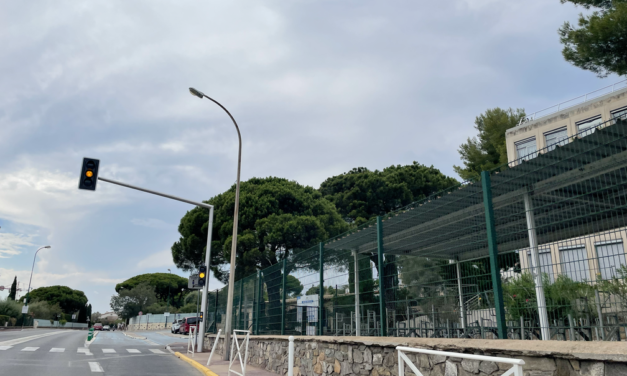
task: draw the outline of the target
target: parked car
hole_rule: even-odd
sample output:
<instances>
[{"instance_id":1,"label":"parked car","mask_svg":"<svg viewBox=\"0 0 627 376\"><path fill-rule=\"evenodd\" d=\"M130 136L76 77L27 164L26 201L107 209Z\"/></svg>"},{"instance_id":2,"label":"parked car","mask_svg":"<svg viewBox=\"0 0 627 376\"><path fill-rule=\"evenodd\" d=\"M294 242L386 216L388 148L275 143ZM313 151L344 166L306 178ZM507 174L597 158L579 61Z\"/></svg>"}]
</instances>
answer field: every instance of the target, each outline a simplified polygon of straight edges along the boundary
<instances>
[{"instance_id":1,"label":"parked car","mask_svg":"<svg viewBox=\"0 0 627 376\"><path fill-rule=\"evenodd\" d=\"M183 319L179 319L175 321L174 321L171 326L171 332L174 333L179 333L179 331L181 324L184 320Z\"/></svg>"},{"instance_id":2,"label":"parked car","mask_svg":"<svg viewBox=\"0 0 627 376\"><path fill-rule=\"evenodd\" d=\"M97 323L93 325L93 329L96 330L103 330L103 327L102 323Z\"/></svg>"},{"instance_id":3,"label":"parked car","mask_svg":"<svg viewBox=\"0 0 627 376\"><path fill-rule=\"evenodd\" d=\"M190 331L190 327L197 327L198 323L198 317L186 317L188 318L184 318L179 328L179 333L187 335Z\"/></svg>"},{"instance_id":4,"label":"parked car","mask_svg":"<svg viewBox=\"0 0 627 376\"><path fill-rule=\"evenodd\" d=\"M110 331L110 326L108 325L104 325L102 329L104 331Z\"/></svg>"}]
</instances>

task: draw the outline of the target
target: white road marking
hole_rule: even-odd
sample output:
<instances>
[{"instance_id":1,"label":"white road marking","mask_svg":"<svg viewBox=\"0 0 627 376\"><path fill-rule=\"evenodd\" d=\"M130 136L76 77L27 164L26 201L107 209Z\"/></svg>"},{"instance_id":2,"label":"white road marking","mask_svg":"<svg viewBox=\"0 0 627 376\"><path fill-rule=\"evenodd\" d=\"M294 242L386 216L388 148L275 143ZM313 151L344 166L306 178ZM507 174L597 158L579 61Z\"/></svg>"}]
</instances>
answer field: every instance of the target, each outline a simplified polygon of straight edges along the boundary
<instances>
[{"instance_id":1,"label":"white road marking","mask_svg":"<svg viewBox=\"0 0 627 376\"><path fill-rule=\"evenodd\" d=\"M103 353L116 353L115 349L102 349Z\"/></svg>"},{"instance_id":2,"label":"white road marking","mask_svg":"<svg viewBox=\"0 0 627 376\"><path fill-rule=\"evenodd\" d=\"M77 351L77 353L82 353L86 355L92 355L94 354L90 352L88 348L78 348Z\"/></svg>"},{"instance_id":3,"label":"white road marking","mask_svg":"<svg viewBox=\"0 0 627 376\"><path fill-rule=\"evenodd\" d=\"M19 344L33 340L50 336L59 334L64 333L73 332L70 330L58 330L60 331L51 332L43 334L19 338L2 342L0 342L0 346L12 345L16 345Z\"/></svg>"},{"instance_id":4,"label":"white road marking","mask_svg":"<svg viewBox=\"0 0 627 376\"><path fill-rule=\"evenodd\" d=\"M51 352L60 353L65 351L65 348L50 348L52 349L48 352Z\"/></svg>"},{"instance_id":5,"label":"white road marking","mask_svg":"<svg viewBox=\"0 0 627 376\"><path fill-rule=\"evenodd\" d=\"M0 350L7 350L12 348L14 346L0 346Z\"/></svg>"},{"instance_id":6,"label":"white road marking","mask_svg":"<svg viewBox=\"0 0 627 376\"><path fill-rule=\"evenodd\" d=\"M102 368L98 362L88 362L91 372L104 372L103 368Z\"/></svg>"},{"instance_id":7,"label":"white road marking","mask_svg":"<svg viewBox=\"0 0 627 376\"><path fill-rule=\"evenodd\" d=\"M128 349L126 350L130 353L141 353L139 350L135 349Z\"/></svg>"},{"instance_id":8,"label":"white road marking","mask_svg":"<svg viewBox=\"0 0 627 376\"><path fill-rule=\"evenodd\" d=\"M165 352L159 349L150 349L150 351L156 354L165 354Z\"/></svg>"},{"instance_id":9,"label":"white road marking","mask_svg":"<svg viewBox=\"0 0 627 376\"><path fill-rule=\"evenodd\" d=\"M40 348L38 347L26 347L21 350L22 351L27 351L31 352L35 351Z\"/></svg>"}]
</instances>

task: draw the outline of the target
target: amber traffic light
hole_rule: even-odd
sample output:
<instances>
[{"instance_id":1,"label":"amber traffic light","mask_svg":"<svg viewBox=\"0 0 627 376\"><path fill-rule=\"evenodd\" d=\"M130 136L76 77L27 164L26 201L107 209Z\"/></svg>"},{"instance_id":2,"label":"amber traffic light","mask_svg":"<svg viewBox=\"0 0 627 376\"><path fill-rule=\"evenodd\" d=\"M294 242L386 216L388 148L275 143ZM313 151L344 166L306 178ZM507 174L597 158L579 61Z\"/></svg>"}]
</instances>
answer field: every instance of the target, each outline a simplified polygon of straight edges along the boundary
<instances>
[{"instance_id":1,"label":"amber traffic light","mask_svg":"<svg viewBox=\"0 0 627 376\"><path fill-rule=\"evenodd\" d=\"M79 189L92 190L96 190L96 186L98 174L99 160L90 158L84 158L83 161L81 173L79 180Z\"/></svg>"},{"instance_id":2,"label":"amber traffic light","mask_svg":"<svg viewBox=\"0 0 627 376\"><path fill-rule=\"evenodd\" d=\"M198 280L198 285L202 287L205 285L206 281L207 268L204 265L199 267Z\"/></svg>"}]
</instances>

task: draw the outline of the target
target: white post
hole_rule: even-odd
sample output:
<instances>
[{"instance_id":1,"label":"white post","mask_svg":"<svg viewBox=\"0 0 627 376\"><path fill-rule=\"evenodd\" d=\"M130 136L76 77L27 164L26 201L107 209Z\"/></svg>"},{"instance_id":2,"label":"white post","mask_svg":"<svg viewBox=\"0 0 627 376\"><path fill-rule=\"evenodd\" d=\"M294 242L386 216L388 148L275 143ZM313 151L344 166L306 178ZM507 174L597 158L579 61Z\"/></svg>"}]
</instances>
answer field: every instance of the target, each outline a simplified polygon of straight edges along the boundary
<instances>
[{"instance_id":1,"label":"white post","mask_svg":"<svg viewBox=\"0 0 627 376\"><path fill-rule=\"evenodd\" d=\"M213 355L218 344L221 332L222 329L219 329L213 346L207 362L206 365L209 366Z\"/></svg>"},{"instance_id":2,"label":"white post","mask_svg":"<svg viewBox=\"0 0 627 376\"><path fill-rule=\"evenodd\" d=\"M535 225L535 220L533 212L533 208L529 193L525 193L523 196L524 205L525 207L527 224L532 263L531 268L535 283L537 305L540 321L541 332L542 340L550 340L550 334L548 317L542 279L542 275L540 267L538 247Z\"/></svg>"},{"instance_id":3,"label":"white post","mask_svg":"<svg viewBox=\"0 0 627 376\"><path fill-rule=\"evenodd\" d=\"M289 338L288 353L288 376L293 376L294 362L294 336L290 336Z\"/></svg>"},{"instance_id":4,"label":"white post","mask_svg":"<svg viewBox=\"0 0 627 376\"><path fill-rule=\"evenodd\" d=\"M460 264L458 260L456 262L456 269L458 286L459 300L460 310L462 329L466 330L466 314L464 304L463 294L461 281L461 277Z\"/></svg>"},{"instance_id":5,"label":"white post","mask_svg":"<svg viewBox=\"0 0 627 376\"><path fill-rule=\"evenodd\" d=\"M211 261L210 259L211 255L211 246L212 232L214 211L212 206L209 210L208 229L207 244L205 258L205 264L207 268L207 272L206 281L205 285L202 290L202 297L201 310L203 319L200 325L200 334L197 340L198 352L203 352L203 342L206 329L205 325L207 320L207 303L209 287L209 280L211 273L210 269Z\"/></svg>"},{"instance_id":6,"label":"white post","mask_svg":"<svg viewBox=\"0 0 627 376\"><path fill-rule=\"evenodd\" d=\"M360 301L359 297L360 293L359 278L358 255L357 250L353 251L354 261L354 270L355 306L356 335L357 336L361 336L361 328L360 307Z\"/></svg>"}]
</instances>

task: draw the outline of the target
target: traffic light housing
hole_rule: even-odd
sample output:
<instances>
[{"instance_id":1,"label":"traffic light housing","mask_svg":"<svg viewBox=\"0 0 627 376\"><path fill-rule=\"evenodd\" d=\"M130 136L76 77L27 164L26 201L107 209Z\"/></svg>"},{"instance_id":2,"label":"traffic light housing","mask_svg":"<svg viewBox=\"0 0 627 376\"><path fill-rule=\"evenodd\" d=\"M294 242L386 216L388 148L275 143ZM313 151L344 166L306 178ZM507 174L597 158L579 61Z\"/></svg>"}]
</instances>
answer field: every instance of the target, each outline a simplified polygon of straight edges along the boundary
<instances>
[{"instance_id":1,"label":"traffic light housing","mask_svg":"<svg viewBox=\"0 0 627 376\"><path fill-rule=\"evenodd\" d=\"M99 160L91 158L83 158L83 161L81 173L79 180L79 189L90 190L95 191L98 176Z\"/></svg>"},{"instance_id":2,"label":"traffic light housing","mask_svg":"<svg viewBox=\"0 0 627 376\"><path fill-rule=\"evenodd\" d=\"M202 287L204 287L204 286L206 282L207 273L207 269L205 265L199 267L198 280L198 285Z\"/></svg>"}]
</instances>

